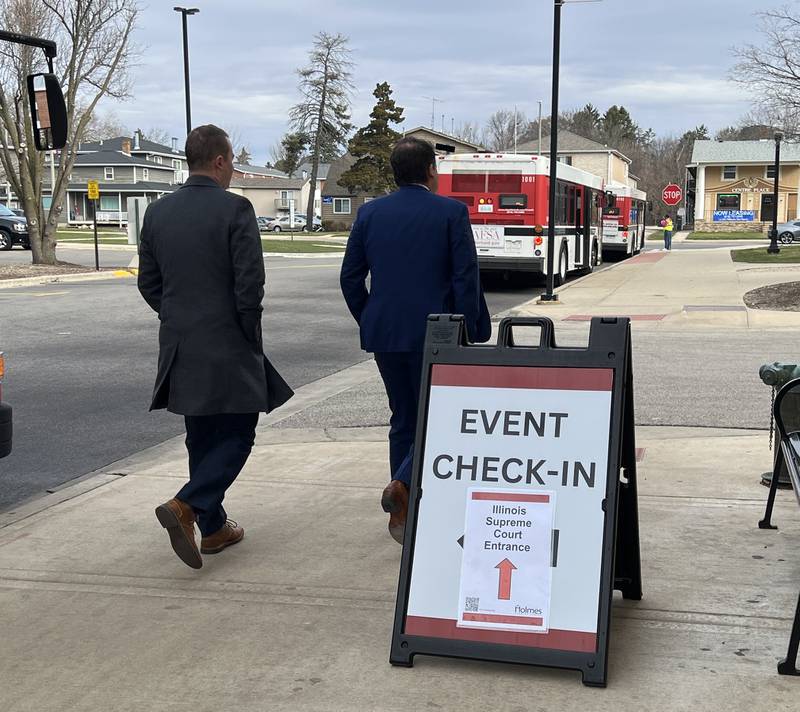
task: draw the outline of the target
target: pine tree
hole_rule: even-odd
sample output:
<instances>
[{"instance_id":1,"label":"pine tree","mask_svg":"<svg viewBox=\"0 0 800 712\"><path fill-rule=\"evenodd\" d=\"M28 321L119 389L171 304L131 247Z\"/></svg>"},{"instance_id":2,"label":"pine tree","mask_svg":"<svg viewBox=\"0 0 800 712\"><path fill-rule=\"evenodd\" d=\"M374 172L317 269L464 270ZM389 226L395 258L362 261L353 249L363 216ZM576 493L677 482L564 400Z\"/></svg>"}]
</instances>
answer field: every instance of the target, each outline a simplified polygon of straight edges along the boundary
<instances>
[{"instance_id":1,"label":"pine tree","mask_svg":"<svg viewBox=\"0 0 800 712\"><path fill-rule=\"evenodd\" d=\"M403 108L398 106L392 96L392 90L388 82L378 83L373 93L377 101L370 115L371 119L368 125L358 130L354 137L350 140L348 148L350 153L357 161L339 178L339 184L354 193L359 191L374 194L389 193L395 186L390 161L390 156L394 145L402 135L391 128L390 124L399 124L404 121Z\"/></svg>"}]
</instances>

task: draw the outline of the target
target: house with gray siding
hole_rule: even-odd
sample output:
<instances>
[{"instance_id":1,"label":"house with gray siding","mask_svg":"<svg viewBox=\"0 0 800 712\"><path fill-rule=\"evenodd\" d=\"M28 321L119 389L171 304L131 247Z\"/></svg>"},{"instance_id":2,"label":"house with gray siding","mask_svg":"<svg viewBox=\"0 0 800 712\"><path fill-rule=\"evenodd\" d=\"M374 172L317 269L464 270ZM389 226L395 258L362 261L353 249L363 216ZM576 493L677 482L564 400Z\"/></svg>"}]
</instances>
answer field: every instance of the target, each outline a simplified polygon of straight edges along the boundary
<instances>
[{"instance_id":1,"label":"house with gray siding","mask_svg":"<svg viewBox=\"0 0 800 712\"><path fill-rule=\"evenodd\" d=\"M146 140L138 130L132 138L122 137L81 144L69 180L64 218L67 223L73 225L91 224L96 206L88 199L87 184L90 179L99 181L100 199L96 207L98 224L127 225L128 198L145 198L151 202L176 189L189 174L184 152L177 149L177 139L173 139L173 146L169 147Z\"/></svg>"}]
</instances>

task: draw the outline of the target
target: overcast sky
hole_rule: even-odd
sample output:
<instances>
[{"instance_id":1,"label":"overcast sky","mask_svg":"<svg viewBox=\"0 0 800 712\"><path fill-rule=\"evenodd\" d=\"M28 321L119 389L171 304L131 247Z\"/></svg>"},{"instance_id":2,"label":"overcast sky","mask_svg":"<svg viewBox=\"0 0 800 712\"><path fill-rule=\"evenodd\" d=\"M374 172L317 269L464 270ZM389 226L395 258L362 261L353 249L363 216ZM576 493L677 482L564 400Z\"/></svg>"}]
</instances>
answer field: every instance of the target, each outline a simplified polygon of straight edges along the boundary
<instances>
[{"instance_id":1,"label":"overcast sky","mask_svg":"<svg viewBox=\"0 0 800 712\"><path fill-rule=\"evenodd\" d=\"M388 81L406 112L405 129L431 122L431 95L442 99L436 110L436 126L469 121L483 123L494 110L515 105L532 117L538 112L537 99L544 99L546 114L550 109L553 3L549 0L407 0L395 3L376 0L196 0L201 13L189 18L193 124L212 122L238 132L259 165L269 160L270 149L287 130L287 112L298 99L296 69L304 64L315 32L343 33L351 37L356 92L353 103L353 124L365 124L373 102L371 92L377 82ZM659 134L679 133L703 122L713 130L737 121L750 107L743 89L728 82L732 46L754 40L756 3L742 0L604 0L598 4L569 4L562 13L561 108L576 108L590 101L602 110L615 103L625 105L642 127L651 127ZM185 129L180 15L173 11L174 1L151 0L142 13L135 39L143 53L134 73L134 97L123 104L102 104L130 128L163 127L183 142Z\"/></svg>"}]
</instances>

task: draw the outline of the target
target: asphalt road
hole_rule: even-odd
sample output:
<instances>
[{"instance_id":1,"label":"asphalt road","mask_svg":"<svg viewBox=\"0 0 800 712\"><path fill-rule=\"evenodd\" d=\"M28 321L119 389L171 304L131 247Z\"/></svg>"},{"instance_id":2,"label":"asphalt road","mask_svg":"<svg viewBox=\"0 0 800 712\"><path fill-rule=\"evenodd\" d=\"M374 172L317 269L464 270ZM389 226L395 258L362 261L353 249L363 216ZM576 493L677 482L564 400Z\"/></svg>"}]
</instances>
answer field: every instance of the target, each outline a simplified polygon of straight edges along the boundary
<instances>
[{"instance_id":1,"label":"asphalt road","mask_svg":"<svg viewBox=\"0 0 800 712\"><path fill-rule=\"evenodd\" d=\"M116 278L108 281L64 284L0 290L0 346L7 354L7 375L3 397L14 406L15 435L13 455L0 461L0 510L182 432L181 418L162 412L147 413L155 371L157 351L157 319L141 299L132 278ZM339 259L268 258L267 263L267 292L264 322L265 350L291 384L296 388L366 359L359 347L357 329L341 298L338 282ZM542 289L521 280L510 285L491 280L486 293L492 313L502 312L536 295ZM71 261L93 259L93 252L80 249L58 255ZM30 259L30 253L17 250L0 254L0 261ZM130 253L107 251L107 258L129 263Z\"/></svg>"}]
</instances>

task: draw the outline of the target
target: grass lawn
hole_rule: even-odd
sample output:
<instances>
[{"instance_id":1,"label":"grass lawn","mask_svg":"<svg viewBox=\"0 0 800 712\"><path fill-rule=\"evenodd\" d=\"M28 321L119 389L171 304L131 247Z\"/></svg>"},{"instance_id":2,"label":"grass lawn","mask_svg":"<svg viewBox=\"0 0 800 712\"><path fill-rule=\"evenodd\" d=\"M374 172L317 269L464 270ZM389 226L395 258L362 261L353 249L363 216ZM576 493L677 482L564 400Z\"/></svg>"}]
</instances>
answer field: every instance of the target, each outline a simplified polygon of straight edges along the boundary
<instances>
[{"instance_id":1,"label":"grass lawn","mask_svg":"<svg viewBox=\"0 0 800 712\"><path fill-rule=\"evenodd\" d=\"M285 253L330 253L334 254L343 252L345 246L340 244L332 245L325 245L303 240L304 241L271 240L262 238L262 247L264 252Z\"/></svg>"},{"instance_id":2,"label":"grass lawn","mask_svg":"<svg viewBox=\"0 0 800 712\"><path fill-rule=\"evenodd\" d=\"M780 253L776 255L769 255L764 247L742 250L731 250L731 257L734 262L753 263L785 264L800 263L800 246L789 246L780 248Z\"/></svg>"},{"instance_id":3,"label":"grass lawn","mask_svg":"<svg viewBox=\"0 0 800 712\"><path fill-rule=\"evenodd\" d=\"M717 233L705 232L693 232L686 238L689 240L768 240L767 234L760 232L721 232Z\"/></svg>"}]
</instances>

